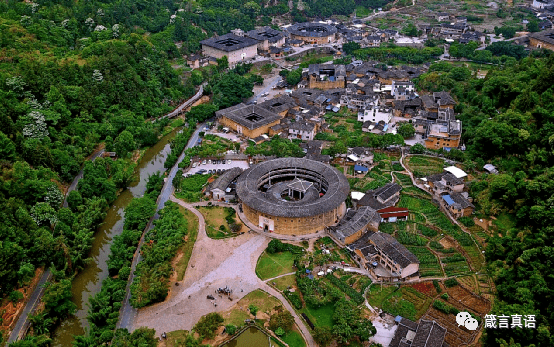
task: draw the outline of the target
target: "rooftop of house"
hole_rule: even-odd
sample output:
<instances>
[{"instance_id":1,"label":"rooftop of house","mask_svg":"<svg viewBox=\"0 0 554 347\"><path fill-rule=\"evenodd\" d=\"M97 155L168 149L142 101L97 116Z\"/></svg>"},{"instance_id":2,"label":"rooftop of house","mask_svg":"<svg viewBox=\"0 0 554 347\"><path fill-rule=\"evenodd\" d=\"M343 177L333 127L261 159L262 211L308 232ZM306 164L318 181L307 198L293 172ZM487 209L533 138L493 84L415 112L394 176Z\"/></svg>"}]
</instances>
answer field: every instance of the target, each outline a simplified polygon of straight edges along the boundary
<instances>
[{"instance_id":1,"label":"rooftop of house","mask_svg":"<svg viewBox=\"0 0 554 347\"><path fill-rule=\"evenodd\" d=\"M405 247L401 244L393 237L386 233L378 232L373 234L369 237L369 241L374 244L377 249L381 250L384 254L403 268L407 267L411 264L419 264L418 258Z\"/></svg>"},{"instance_id":2,"label":"rooftop of house","mask_svg":"<svg viewBox=\"0 0 554 347\"><path fill-rule=\"evenodd\" d=\"M433 95L434 100L439 106L448 105L456 105L455 101L449 93L444 91L440 91L442 92L434 92Z\"/></svg>"},{"instance_id":3,"label":"rooftop of house","mask_svg":"<svg viewBox=\"0 0 554 347\"><path fill-rule=\"evenodd\" d=\"M528 36L531 38L545 42L550 44L554 44L554 29L550 29L552 30L547 30L530 34Z\"/></svg>"},{"instance_id":4,"label":"rooftop of house","mask_svg":"<svg viewBox=\"0 0 554 347\"><path fill-rule=\"evenodd\" d=\"M324 37L332 35L337 33L337 28L334 26L322 23L317 23L308 22L304 23L297 23L292 25L286 29L290 33L298 36L313 37Z\"/></svg>"},{"instance_id":5,"label":"rooftop of house","mask_svg":"<svg viewBox=\"0 0 554 347\"><path fill-rule=\"evenodd\" d=\"M464 209L468 207L472 207L473 209L474 205L471 202L460 193L450 193L452 194L447 194L442 196L443 200L447 203L447 205L457 209Z\"/></svg>"},{"instance_id":6,"label":"rooftop of house","mask_svg":"<svg viewBox=\"0 0 554 347\"><path fill-rule=\"evenodd\" d=\"M408 319L401 317L397 319L398 327L391 342L390 342L389 347L443 347L447 329L441 326L435 321L421 319L419 323L416 323Z\"/></svg>"},{"instance_id":7,"label":"rooftop of house","mask_svg":"<svg viewBox=\"0 0 554 347\"><path fill-rule=\"evenodd\" d=\"M310 132L314 131L315 127L315 124L306 122L294 122L289 124L289 133L291 129L292 130L293 130L305 132Z\"/></svg>"},{"instance_id":8,"label":"rooftop of house","mask_svg":"<svg viewBox=\"0 0 554 347\"><path fill-rule=\"evenodd\" d=\"M335 227L331 228L331 231L335 237L344 242L346 237L352 236L359 231L365 228L369 224L373 223L378 225L380 221L380 216L375 210L368 206L364 206L356 210L349 210L347 214L343 218Z\"/></svg>"},{"instance_id":9,"label":"rooftop of house","mask_svg":"<svg viewBox=\"0 0 554 347\"><path fill-rule=\"evenodd\" d=\"M273 43L277 42L283 38L284 34L280 31L267 26L266 26L246 32L246 36L247 36L258 41L268 40L269 43Z\"/></svg>"},{"instance_id":10,"label":"rooftop of house","mask_svg":"<svg viewBox=\"0 0 554 347\"><path fill-rule=\"evenodd\" d=\"M359 206L369 206L376 210L377 210L394 205L396 199L391 199L396 193L400 192L401 186L396 183L387 183L386 185L380 188L373 190L368 190L365 195L358 203Z\"/></svg>"},{"instance_id":11,"label":"rooftop of house","mask_svg":"<svg viewBox=\"0 0 554 347\"><path fill-rule=\"evenodd\" d=\"M212 183L211 183L209 188L210 190L215 189L219 189L223 191L229 186L231 182L235 180L242 172L242 169L238 167L235 167L231 169L226 171L222 174Z\"/></svg>"},{"instance_id":12,"label":"rooftop of house","mask_svg":"<svg viewBox=\"0 0 554 347\"><path fill-rule=\"evenodd\" d=\"M443 181L452 185L459 185L464 183L463 179L459 178L456 177L456 176L449 172L443 172L441 173L432 175L427 177L427 181L430 182L434 182Z\"/></svg>"},{"instance_id":13,"label":"rooftop of house","mask_svg":"<svg viewBox=\"0 0 554 347\"><path fill-rule=\"evenodd\" d=\"M258 106L266 109L272 112L276 113L280 113L288 110L297 106L296 102L294 100L291 96L287 95L281 95L281 96L267 100L263 102L258 104Z\"/></svg>"},{"instance_id":14,"label":"rooftop of house","mask_svg":"<svg viewBox=\"0 0 554 347\"><path fill-rule=\"evenodd\" d=\"M238 36L232 33L230 33L220 36L216 36L200 41L201 44L207 46L220 50L224 51L229 52L235 51L243 48L252 46L257 45L258 41L254 39L247 37L242 36Z\"/></svg>"},{"instance_id":15,"label":"rooftop of house","mask_svg":"<svg viewBox=\"0 0 554 347\"><path fill-rule=\"evenodd\" d=\"M310 64L308 70L308 75L325 75L331 77L346 77L346 72L345 65L333 64Z\"/></svg>"},{"instance_id":16,"label":"rooftop of house","mask_svg":"<svg viewBox=\"0 0 554 347\"><path fill-rule=\"evenodd\" d=\"M216 118L225 117L251 130L258 128L261 126L271 123L281 118L279 115L266 109L256 105L246 105L242 103L216 112Z\"/></svg>"}]
</instances>

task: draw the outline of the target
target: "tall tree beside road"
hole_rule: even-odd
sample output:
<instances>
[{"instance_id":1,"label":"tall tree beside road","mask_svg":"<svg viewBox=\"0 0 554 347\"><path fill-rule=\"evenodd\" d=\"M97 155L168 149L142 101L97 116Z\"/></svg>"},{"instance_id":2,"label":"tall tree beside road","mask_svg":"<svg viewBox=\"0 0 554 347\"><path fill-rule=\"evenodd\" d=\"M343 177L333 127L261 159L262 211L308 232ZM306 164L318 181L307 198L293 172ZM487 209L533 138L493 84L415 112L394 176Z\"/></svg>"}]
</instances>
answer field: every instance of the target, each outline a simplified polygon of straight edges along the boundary
<instances>
[{"instance_id":1,"label":"tall tree beside road","mask_svg":"<svg viewBox=\"0 0 554 347\"><path fill-rule=\"evenodd\" d=\"M253 94L253 83L248 79L235 73L228 73L220 76L219 78L212 87L213 99L214 104L218 105L220 109L226 108L240 103L245 99L251 97Z\"/></svg>"}]
</instances>

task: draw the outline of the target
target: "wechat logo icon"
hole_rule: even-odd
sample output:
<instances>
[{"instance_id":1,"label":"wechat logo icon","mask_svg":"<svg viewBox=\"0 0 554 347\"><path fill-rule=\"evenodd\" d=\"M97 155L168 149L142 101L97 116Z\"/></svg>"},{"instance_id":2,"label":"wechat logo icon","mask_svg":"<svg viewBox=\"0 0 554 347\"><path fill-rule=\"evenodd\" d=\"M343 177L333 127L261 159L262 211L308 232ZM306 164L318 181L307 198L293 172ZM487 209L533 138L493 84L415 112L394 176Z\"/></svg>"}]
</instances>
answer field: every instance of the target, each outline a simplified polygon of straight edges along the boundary
<instances>
[{"instance_id":1,"label":"wechat logo icon","mask_svg":"<svg viewBox=\"0 0 554 347\"><path fill-rule=\"evenodd\" d=\"M456 321L458 325L459 326L463 326L467 328L467 329L471 331L475 331L478 327L478 321L469 314L471 313L465 312L459 312L456 317Z\"/></svg>"}]
</instances>

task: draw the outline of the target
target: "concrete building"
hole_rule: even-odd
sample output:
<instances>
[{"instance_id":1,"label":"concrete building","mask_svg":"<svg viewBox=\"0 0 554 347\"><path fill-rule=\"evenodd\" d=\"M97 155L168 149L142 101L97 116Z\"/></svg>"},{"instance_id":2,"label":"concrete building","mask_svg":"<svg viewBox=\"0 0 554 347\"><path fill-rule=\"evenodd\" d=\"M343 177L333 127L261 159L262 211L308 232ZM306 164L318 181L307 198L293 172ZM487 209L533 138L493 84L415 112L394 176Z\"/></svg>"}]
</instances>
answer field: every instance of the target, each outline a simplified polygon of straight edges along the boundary
<instances>
[{"instance_id":1,"label":"concrete building","mask_svg":"<svg viewBox=\"0 0 554 347\"><path fill-rule=\"evenodd\" d=\"M395 100L399 100L401 101L414 99L416 97L414 84L410 81L397 81L392 81L391 94Z\"/></svg>"},{"instance_id":2,"label":"concrete building","mask_svg":"<svg viewBox=\"0 0 554 347\"><path fill-rule=\"evenodd\" d=\"M288 129L289 133L288 138L292 140L293 139L300 139L306 141L310 141L314 139L315 133L315 124L306 122L294 122L288 125Z\"/></svg>"},{"instance_id":3,"label":"concrete building","mask_svg":"<svg viewBox=\"0 0 554 347\"><path fill-rule=\"evenodd\" d=\"M384 122L386 124L390 123L392 116L392 109L387 107L377 106L373 106L366 109L362 112L358 112L358 121L363 122L370 121L374 123Z\"/></svg>"},{"instance_id":4,"label":"concrete building","mask_svg":"<svg viewBox=\"0 0 554 347\"><path fill-rule=\"evenodd\" d=\"M272 232L289 235L302 235L315 233L337 223L346 213L345 201L350 191L348 181L342 173L333 167L317 161L301 158L279 158L272 160L265 161L253 166L241 174L237 181L237 196L242 203L244 214L249 221L267 232Z\"/></svg>"},{"instance_id":5,"label":"concrete building","mask_svg":"<svg viewBox=\"0 0 554 347\"><path fill-rule=\"evenodd\" d=\"M466 193L453 193L441 195L441 201L450 213L456 218L458 218L466 216L470 216L473 212L475 207L469 200Z\"/></svg>"},{"instance_id":6,"label":"concrete building","mask_svg":"<svg viewBox=\"0 0 554 347\"><path fill-rule=\"evenodd\" d=\"M308 82L308 88L315 88L325 90L339 88L345 88L346 84L346 70L344 65L322 64L310 64L308 70L308 72L306 77Z\"/></svg>"},{"instance_id":7,"label":"concrete building","mask_svg":"<svg viewBox=\"0 0 554 347\"><path fill-rule=\"evenodd\" d=\"M309 23L300 23L294 24L287 28L287 32L288 31L292 40L300 40L306 43L311 44L322 44L334 42L336 41L337 28L334 26L322 23Z\"/></svg>"},{"instance_id":8,"label":"concrete building","mask_svg":"<svg viewBox=\"0 0 554 347\"><path fill-rule=\"evenodd\" d=\"M554 29L550 29L552 30L547 30L535 33L528 35L530 42L530 47L539 48L543 48L551 50L554 50Z\"/></svg>"},{"instance_id":9,"label":"concrete building","mask_svg":"<svg viewBox=\"0 0 554 347\"><path fill-rule=\"evenodd\" d=\"M229 64L233 64L253 58L257 55L257 51L258 41L249 37L239 36L233 33L229 33L221 36L215 36L200 42L202 45L202 55L217 58L222 58L224 55L228 57Z\"/></svg>"},{"instance_id":10,"label":"concrete building","mask_svg":"<svg viewBox=\"0 0 554 347\"><path fill-rule=\"evenodd\" d=\"M460 120L455 120L457 121L439 122L435 123L428 126L427 133L427 138L425 138L425 147L430 149L451 148L458 148L460 144L462 128L462 124Z\"/></svg>"},{"instance_id":11,"label":"concrete building","mask_svg":"<svg viewBox=\"0 0 554 347\"><path fill-rule=\"evenodd\" d=\"M427 183L429 184L431 192L436 196L440 196L441 194L460 193L464 190L464 182L462 178L458 178L449 172L441 172L443 173L432 175L427 178Z\"/></svg>"},{"instance_id":12,"label":"concrete building","mask_svg":"<svg viewBox=\"0 0 554 347\"><path fill-rule=\"evenodd\" d=\"M256 105L246 105L242 103L216 112L217 121L221 124L230 129L251 139L257 138L263 134L267 134L272 126L279 124L282 117L275 113Z\"/></svg>"}]
</instances>

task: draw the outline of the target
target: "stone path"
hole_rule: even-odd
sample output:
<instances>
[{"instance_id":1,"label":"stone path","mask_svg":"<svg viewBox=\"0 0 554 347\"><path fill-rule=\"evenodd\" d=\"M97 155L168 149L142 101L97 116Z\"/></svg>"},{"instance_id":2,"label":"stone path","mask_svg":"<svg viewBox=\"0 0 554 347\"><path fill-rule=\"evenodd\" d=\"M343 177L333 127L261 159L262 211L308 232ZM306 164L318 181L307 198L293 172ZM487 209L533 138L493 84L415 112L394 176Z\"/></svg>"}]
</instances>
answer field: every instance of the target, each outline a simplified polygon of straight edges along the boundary
<instances>
[{"instance_id":1,"label":"stone path","mask_svg":"<svg viewBox=\"0 0 554 347\"><path fill-rule=\"evenodd\" d=\"M289 273L283 274L275 277L264 280L265 283L266 281L266 283L273 280L283 277L296 274L296 272L291 272Z\"/></svg>"},{"instance_id":2,"label":"stone path","mask_svg":"<svg viewBox=\"0 0 554 347\"><path fill-rule=\"evenodd\" d=\"M254 290L261 289L276 297L290 311L306 341L308 346L313 347L317 346L304 323L280 292L271 287L257 277L255 271L257 260L266 247L270 239L261 234L253 233L248 233L232 238L217 240L208 237L205 230L205 220L202 214L190 204L171 196L170 200L193 212L199 218L199 227L198 236L183 281L178 282L178 286L172 288L169 298L165 302L139 310L137 317L133 325L133 329L144 326L155 329L158 337L164 332L179 330L190 330L203 315L213 312L219 312L228 310L240 299ZM232 301L225 297L221 298L215 293L218 288L222 288L227 286L233 291L231 295ZM216 299L212 301L207 299L207 295L213 295Z\"/></svg>"}]
</instances>

